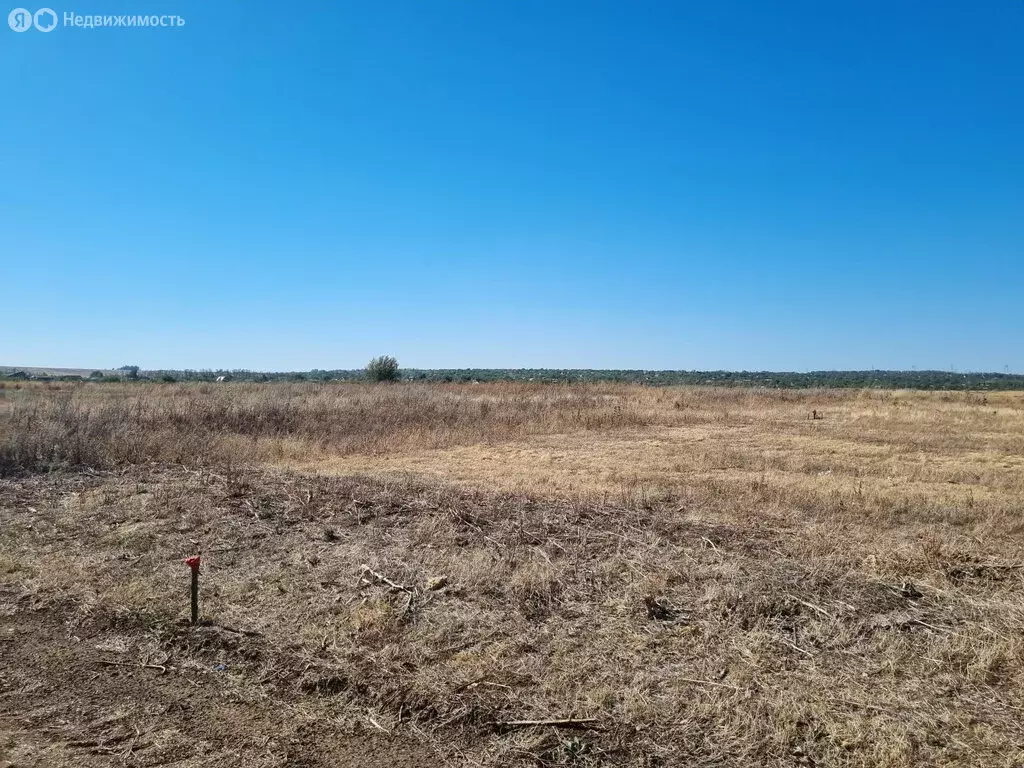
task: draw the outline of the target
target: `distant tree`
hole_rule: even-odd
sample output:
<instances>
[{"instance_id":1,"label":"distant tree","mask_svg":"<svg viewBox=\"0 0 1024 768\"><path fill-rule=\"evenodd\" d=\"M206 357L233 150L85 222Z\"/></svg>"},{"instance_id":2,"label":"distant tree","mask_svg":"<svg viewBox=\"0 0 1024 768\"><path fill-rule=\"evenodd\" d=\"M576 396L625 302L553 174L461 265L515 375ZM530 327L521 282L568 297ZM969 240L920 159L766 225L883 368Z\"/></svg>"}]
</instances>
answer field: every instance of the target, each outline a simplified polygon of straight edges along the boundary
<instances>
[{"instance_id":1,"label":"distant tree","mask_svg":"<svg viewBox=\"0 0 1024 768\"><path fill-rule=\"evenodd\" d=\"M125 375L125 377L131 380L137 380L139 377L139 373L140 367L137 365L126 365L119 368Z\"/></svg>"},{"instance_id":2,"label":"distant tree","mask_svg":"<svg viewBox=\"0 0 1024 768\"><path fill-rule=\"evenodd\" d=\"M96 370L90 373L89 378L90 379L98 380L103 378L105 374L102 371Z\"/></svg>"},{"instance_id":3,"label":"distant tree","mask_svg":"<svg viewBox=\"0 0 1024 768\"><path fill-rule=\"evenodd\" d=\"M161 377L161 381L167 383L175 383L176 379L173 375L167 374L163 374Z\"/></svg>"},{"instance_id":4,"label":"distant tree","mask_svg":"<svg viewBox=\"0 0 1024 768\"><path fill-rule=\"evenodd\" d=\"M400 380L400 371L397 359L391 356L384 356L375 357L366 365L366 374L368 379L375 382L391 382Z\"/></svg>"}]
</instances>

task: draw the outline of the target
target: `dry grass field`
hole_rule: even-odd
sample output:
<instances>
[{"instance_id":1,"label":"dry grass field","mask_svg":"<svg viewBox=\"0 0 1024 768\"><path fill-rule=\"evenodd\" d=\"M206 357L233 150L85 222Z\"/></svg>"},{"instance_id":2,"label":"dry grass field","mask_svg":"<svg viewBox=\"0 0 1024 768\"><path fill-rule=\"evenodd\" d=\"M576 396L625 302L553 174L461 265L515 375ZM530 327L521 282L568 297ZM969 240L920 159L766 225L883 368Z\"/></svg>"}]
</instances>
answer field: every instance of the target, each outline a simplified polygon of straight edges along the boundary
<instances>
[{"instance_id":1,"label":"dry grass field","mask_svg":"<svg viewBox=\"0 0 1024 768\"><path fill-rule=\"evenodd\" d=\"M1024 766L1024 395L885 391L781 391L592 385L8 384L0 393L0 766L760 766ZM202 626L188 626L188 556L202 550Z\"/></svg>"}]
</instances>

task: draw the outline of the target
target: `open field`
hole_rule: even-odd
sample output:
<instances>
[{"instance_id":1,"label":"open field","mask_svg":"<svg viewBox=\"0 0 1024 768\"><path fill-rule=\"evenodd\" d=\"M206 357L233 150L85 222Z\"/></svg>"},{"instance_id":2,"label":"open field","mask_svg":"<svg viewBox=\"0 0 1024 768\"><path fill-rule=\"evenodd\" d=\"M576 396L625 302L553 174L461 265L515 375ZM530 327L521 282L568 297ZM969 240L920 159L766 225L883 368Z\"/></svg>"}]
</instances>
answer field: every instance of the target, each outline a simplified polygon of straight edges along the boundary
<instances>
[{"instance_id":1,"label":"open field","mask_svg":"<svg viewBox=\"0 0 1024 768\"><path fill-rule=\"evenodd\" d=\"M0 366L0 374L9 374L21 372L31 376L45 376L49 377L70 376L77 376L84 379L89 377L96 369L59 368ZM99 372L109 375L116 375L119 371L107 370L102 370Z\"/></svg>"},{"instance_id":2,"label":"open field","mask_svg":"<svg viewBox=\"0 0 1024 768\"><path fill-rule=\"evenodd\" d=\"M651 388L626 385L399 385L230 384L8 384L0 395L0 755L15 765L336 766L525 765L1018 766L1024 763L1024 395L1017 393ZM185 557L203 549L203 627L189 629ZM509 723L570 718L593 720L572 727Z\"/></svg>"}]
</instances>

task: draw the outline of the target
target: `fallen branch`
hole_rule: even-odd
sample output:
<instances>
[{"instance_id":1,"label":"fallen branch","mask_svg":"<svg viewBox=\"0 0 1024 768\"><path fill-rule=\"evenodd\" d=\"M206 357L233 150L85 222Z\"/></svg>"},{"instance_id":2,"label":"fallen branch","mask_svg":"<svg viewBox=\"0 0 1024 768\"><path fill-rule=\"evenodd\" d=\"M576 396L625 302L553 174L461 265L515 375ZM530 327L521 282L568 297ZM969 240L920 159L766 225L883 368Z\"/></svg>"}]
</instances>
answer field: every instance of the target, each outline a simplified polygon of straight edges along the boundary
<instances>
[{"instance_id":1,"label":"fallen branch","mask_svg":"<svg viewBox=\"0 0 1024 768\"><path fill-rule=\"evenodd\" d=\"M366 715L368 721L374 726L381 731L386 734L390 734L392 732L385 728L379 723L369 714Z\"/></svg>"},{"instance_id":2,"label":"fallen branch","mask_svg":"<svg viewBox=\"0 0 1024 768\"><path fill-rule=\"evenodd\" d=\"M585 727L597 722L597 718L563 718L561 719L531 720L497 721L495 725L502 728L538 727L545 726L571 728Z\"/></svg>"},{"instance_id":3,"label":"fallen branch","mask_svg":"<svg viewBox=\"0 0 1024 768\"><path fill-rule=\"evenodd\" d=\"M413 591L408 591L408 596L406 604L404 609L401 615L403 618L412 610L414 595Z\"/></svg>"},{"instance_id":4,"label":"fallen branch","mask_svg":"<svg viewBox=\"0 0 1024 768\"><path fill-rule=\"evenodd\" d=\"M412 594L414 590L407 586L392 581L382 574L375 571L365 564L361 566L362 575L369 574L378 580L392 587L392 588Z\"/></svg>"},{"instance_id":5,"label":"fallen branch","mask_svg":"<svg viewBox=\"0 0 1024 768\"><path fill-rule=\"evenodd\" d=\"M820 607L812 603L797 597L791 594L787 594L787 597L803 605L828 618L832 619L836 618L832 614Z\"/></svg>"},{"instance_id":6,"label":"fallen branch","mask_svg":"<svg viewBox=\"0 0 1024 768\"><path fill-rule=\"evenodd\" d=\"M787 646L792 648L797 651L809 657L813 657L815 654L802 648L795 644L778 636L777 640Z\"/></svg>"},{"instance_id":7,"label":"fallen branch","mask_svg":"<svg viewBox=\"0 0 1024 768\"><path fill-rule=\"evenodd\" d=\"M476 679L458 686L452 690L452 694L456 694L466 690L472 689L482 685L500 688L508 690L512 690L511 686L490 681L485 677L480 677Z\"/></svg>"},{"instance_id":8,"label":"fallen branch","mask_svg":"<svg viewBox=\"0 0 1024 768\"><path fill-rule=\"evenodd\" d=\"M947 628L934 625L927 623L918 619L913 619L905 623L908 625L918 625L939 632L946 634L956 634L955 631Z\"/></svg>"},{"instance_id":9,"label":"fallen branch","mask_svg":"<svg viewBox=\"0 0 1024 768\"><path fill-rule=\"evenodd\" d=\"M135 667L145 669L154 669L160 671L162 674L167 672L167 667L163 665L153 664L137 664L113 661L109 660L97 659L96 663L108 666L127 667Z\"/></svg>"},{"instance_id":10,"label":"fallen branch","mask_svg":"<svg viewBox=\"0 0 1024 768\"><path fill-rule=\"evenodd\" d=\"M217 628L232 633L250 637L264 637L261 632L254 630L247 630L234 628L226 625L212 625Z\"/></svg>"}]
</instances>

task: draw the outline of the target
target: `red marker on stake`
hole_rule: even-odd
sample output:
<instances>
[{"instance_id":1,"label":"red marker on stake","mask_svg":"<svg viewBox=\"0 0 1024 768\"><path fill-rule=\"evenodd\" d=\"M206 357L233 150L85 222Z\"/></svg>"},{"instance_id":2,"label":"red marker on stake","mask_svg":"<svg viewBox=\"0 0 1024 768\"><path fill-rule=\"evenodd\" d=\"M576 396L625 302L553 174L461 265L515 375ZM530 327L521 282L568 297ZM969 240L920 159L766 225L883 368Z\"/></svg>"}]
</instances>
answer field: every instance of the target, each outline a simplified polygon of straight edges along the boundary
<instances>
[{"instance_id":1,"label":"red marker on stake","mask_svg":"<svg viewBox=\"0 0 1024 768\"><path fill-rule=\"evenodd\" d=\"M198 624L199 620L199 580L200 556L198 555L185 559L184 563L190 567L191 571L191 623L193 626Z\"/></svg>"}]
</instances>

